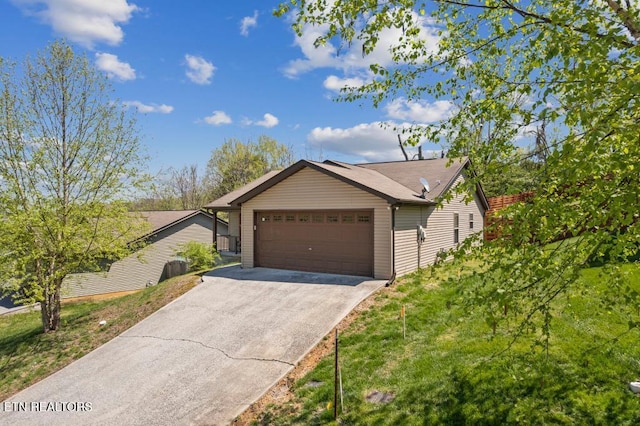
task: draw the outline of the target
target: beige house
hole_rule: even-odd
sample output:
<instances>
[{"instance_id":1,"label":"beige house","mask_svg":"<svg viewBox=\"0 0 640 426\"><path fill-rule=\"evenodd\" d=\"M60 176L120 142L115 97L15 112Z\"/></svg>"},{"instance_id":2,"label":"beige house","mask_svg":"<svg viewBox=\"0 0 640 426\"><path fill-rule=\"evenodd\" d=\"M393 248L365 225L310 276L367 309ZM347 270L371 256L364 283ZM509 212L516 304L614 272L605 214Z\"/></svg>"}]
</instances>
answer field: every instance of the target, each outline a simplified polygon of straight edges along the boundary
<instances>
[{"instance_id":1,"label":"beige house","mask_svg":"<svg viewBox=\"0 0 640 426\"><path fill-rule=\"evenodd\" d=\"M201 210L183 210L179 211L149 211L140 213L146 219L152 229L148 234L141 237L147 243L143 249L109 265L108 271L72 274L66 277L63 283L62 298L70 298L109 294L117 295L142 289L149 285L154 285L161 281L165 278L167 263L177 259L175 252L180 244L191 241L206 243L213 243L213 216ZM223 233L228 233L226 222L217 218L217 229Z\"/></svg>"},{"instance_id":2,"label":"beige house","mask_svg":"<svg viewBox=\"0 0 640 426\"><path fill-rule=\"evenodd\" d=\"M215 217L219 211L229 212L229 237L241 253L242 267L262 267L368 276L380 279L389 279L435 263L438 252L452 248L471 234L482 233L484 212L488 209L482 187L478 186L467 204L462 193L437 208L437 201L448 191L462 182L472 173L469 160L465 158L448 165L449 159L441 159L361 164L356 165L333 161L318 162L302 160L282 171L269 173L257 180L205 206Z\"/></svg>"}]
</instances>

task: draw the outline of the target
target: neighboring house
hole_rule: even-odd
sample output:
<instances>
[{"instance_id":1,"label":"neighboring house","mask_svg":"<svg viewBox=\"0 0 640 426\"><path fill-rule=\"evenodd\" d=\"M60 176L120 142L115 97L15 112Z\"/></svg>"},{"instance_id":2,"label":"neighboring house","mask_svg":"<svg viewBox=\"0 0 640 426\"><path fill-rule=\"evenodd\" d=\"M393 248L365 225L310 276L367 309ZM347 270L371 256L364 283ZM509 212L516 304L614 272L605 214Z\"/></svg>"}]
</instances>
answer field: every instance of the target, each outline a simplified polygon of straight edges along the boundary
<instances>
[{"instance_id":1,"label":"neighboring house","mask_svg":"<svg viewBox=\"0 0 640 426\"><path fill-rule=\"evenodd\" d=\"M139 212L148 221L152 230L146 235L140 237L148 243L144 248L110 265L108 271L104 272L72 274L66 277L63 283L62 298L80 297L111 293L117 294L139 290L149 285L155 285L164 278L163 273L167 263L177 259L175 252L180 244L191 241L213 243L213 216L201 210L183 210L181 211L153 211ZM221 219L217 219L216 226L219 232L228 233L227 223Z\"/></svg>"},{"instance_id":2,"label":"neighboring house","mask_svg":"<svg viewBox=\"0 0 640 426\"><path fill-rule=\"evenodd\" d=\"M242 265L248 268L256 266L308 271L370 276L381 279L389 279L435 263L438 252L454 247L472 233L482 233L484 213L488 207L482 188L478 185L467 205L462 194L455 195L451 201L436 209L439 198L472 173L469 160L465 158L446 166L450 159L443 159L361 164L355 165L334 161L317 162L302 160L279 172L273 172L203 207L217 217L217 211L229 212L229 235L240 244ZM423 194L421 178L429 183L430 191Z\"/></svg>"}]
</instances>

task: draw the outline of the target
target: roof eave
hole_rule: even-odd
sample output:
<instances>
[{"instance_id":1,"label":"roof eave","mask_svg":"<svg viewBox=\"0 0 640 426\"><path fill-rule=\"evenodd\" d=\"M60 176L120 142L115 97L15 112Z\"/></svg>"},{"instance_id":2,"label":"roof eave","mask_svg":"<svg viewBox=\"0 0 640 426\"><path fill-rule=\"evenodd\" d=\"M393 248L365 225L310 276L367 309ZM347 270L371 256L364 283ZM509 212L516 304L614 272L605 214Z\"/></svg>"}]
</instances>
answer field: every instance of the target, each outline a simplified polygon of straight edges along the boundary
<instances>
[{"instance_id":1,"label":"roof eave","mask_svg":"<svg viewBox=\"0 0 640 426\"><path fill-rule=\"evenodd\" d=\"M426 198L422 198L418 196L415 197L417 198L411 199L399 199L393 204L414 205L425 205L429 206L438 204L435 200Z\"/></svg>"},{"instance_id":2,"label":"roof eave","mask_svg":"<svg viewBox=\"0 0 640 426\"><path fill-rule=\"evenodd\" d=\"M485 211L489 210L489 204L481 184L478 180L476 183L476 191L480 196L479 198L485 209ZM467 167L474 176L477 177L477 175L473 167L473 162L469 159L467 159Z\"/></svg>"},{"instance_id":3,"label":"roof eave","mask_svg":"<svg viewBox=\"0 0 640 426\"><path fill-rule=\"evenodd\" d=\"M472 162L468 157L464 157L464 161L460 163L460 165L453 177L447 184L441 192L441 195L449 191L455 182L456 178L461 174L462 170L467 169L476 176L475 172L472 167ZM485 209L485 211L488 210L488 202L485 195L483 190L480 184L476 182L476 192L479 196L480 201Z\"/></svg>"},{"instance_id":4,"label":"roof eave","mask_svg":"<svg viewBox=\"0 0 640 426\"><path fill-rule=\"evenodd\" d=\"M208 212L225 211L230 211L237 210L240 208L238 207L234 207L230 205L213 205L215 206L207 205L209 206L204 206L203 209Z\"/></svg>"},{"instance_id":5,"label":"roof eave","mask_svg":"<svg viewBox=\"0 0 640 426\"><path fill-rule=\"evenodd\" d=\"M146 239L163 231L182 222L198 215L199 214L203 214L213 220L213 216L207 212L202 210L196 210L196 211L188 215L181 218L170 223L157 228L138 238L132 241L131 243L135 243L142 240ZM222 221L221 218L217 220Z\"/></svg>"}]
</instances>

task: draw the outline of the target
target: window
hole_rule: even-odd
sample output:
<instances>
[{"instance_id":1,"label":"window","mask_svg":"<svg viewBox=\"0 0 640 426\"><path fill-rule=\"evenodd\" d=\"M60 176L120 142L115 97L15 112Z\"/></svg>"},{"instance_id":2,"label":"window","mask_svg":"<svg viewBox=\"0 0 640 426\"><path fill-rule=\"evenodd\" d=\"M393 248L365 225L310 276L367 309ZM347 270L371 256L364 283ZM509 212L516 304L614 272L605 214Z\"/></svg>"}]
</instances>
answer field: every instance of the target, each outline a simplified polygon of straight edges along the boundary
<instances>
[{"instance_id":1,"label":"window","mask_svg":"<svg viewBox=\"0 0 640 426\"><path fill-rule=\"evenodd\" d=\"M357 219L358 223L369 223L370 221L370 216L367 214L358 214Z\"/></svg>"},{"instance_id":2,"label":"window","mask_svg":"<svg viewBox=\"0 0 640 426\"><path fill-rule=\"evenodd\" d=\"M285 221L288 222L294 222L295 220L295 215L291 215L287 214L286 216L285 214Z\"/></svg>"},{"instance_id":3,"label":"window","mask_svg":"<svg viewBox=\"0 0 640 426\"><path fill-rule=\"evenodd\" d=\"M312 222L315 223L322 223L323 221L323 214L319 213L321 214L313 214L312 217Z\"/></svg>"},{"instance_id":4,"label":"window","mask_svg":"<svg viewBox=\"0 0 640 426\"><path fill-rule=\"evenodd\" d=\"M299 222L309 222L310 220L310 215L308 214L299 214L298 217Z\"/></svg>"},{"instance_id":5,"label":"window","mask_svg":"<svg viewBox=\"0 0 640 426\"><path fill-rule=\"evenodd\" d=\"M458 213L454 213L453 221L454 239L454 244L460 243L459 242L459 215Z\"/></svg>"},{"instance_id":6,"label":"window","mask_svg":"<svg viewBox=\"0 0 640 426\"><path fill-rule=\"evenodd\" d=\"M268 215L264 215L261 217L261 221L263 222L267 222L270 221L270 216Z\"/></svg>"},{"instance_id":7,"label":"window","mask_svg":"<svg viewBox=\"0 0 640 426\"><path fill-rule=\"evenodd\" d=\"M342 223L354 223L354 215L352 214L343 214L342 217Z\"/></svg>"},{"instance_id":8,"label":"window","mask_svg":"<svg viewBox=\"0 0 640 426\"><path fill-rule=\"evenodd\" d=\"M283 220L283 219L282 215L278 214L274 214L273 217L273 221L276 222L282 222Z\"/></svg>"},{"instance_id":9,"label":"window","mask_svg":"<svg viewBox=\"0 0 640 426\"><path fill-rule=\"evenodd\" d=\"M327 214L327 223L336 223L340 220L338 220L338 215L336 214Z\"/></svg>"},{"instance_id":10,"label":"window","mask_svg":"<svg viewBox=\"0 0 640 426\"><path fill-rule=\"evenodd\" d=\"M469 216L469 229L473 230L474 222L473 213L470 213Z\"/></svg>"}]
</instances>

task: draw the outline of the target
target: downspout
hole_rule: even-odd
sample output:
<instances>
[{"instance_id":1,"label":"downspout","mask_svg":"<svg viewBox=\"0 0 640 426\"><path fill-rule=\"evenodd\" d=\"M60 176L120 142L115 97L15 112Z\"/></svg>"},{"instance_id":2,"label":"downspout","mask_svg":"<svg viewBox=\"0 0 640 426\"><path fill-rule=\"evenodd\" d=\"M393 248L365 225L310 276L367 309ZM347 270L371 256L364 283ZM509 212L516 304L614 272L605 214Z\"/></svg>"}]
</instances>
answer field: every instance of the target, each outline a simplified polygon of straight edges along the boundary
<instances>
[{"instance_id":1,"label":"downspout","mask_svg":"<svg viewBox=\"0 0 640 426\"><path fill-rule=\"evenodd\" d=\"M391 233L392 239L391 237L392 253L392 275L388 282L384 286L388 287L394 283L396 278L395 260L395 229L396 215L397 205L390 205L391 213L391 217L392 221L391 228Z\"/></svg>"},{"instance_id":2,"label":"downspout","mask_svg":"<svg viewBox=\"0 0 640 426\"><path fill-rule=\"evenodd\" d=\"M238 236L236 242L236 254L238 254L238 252L242 252L242 245L241 247L242 241L241 243L242 235L242 219L241 204L240 206L240 210L238 214L238 223L239 221ZM255 246L255 241L254 244Z\"/></svg>"}]
</instances>

